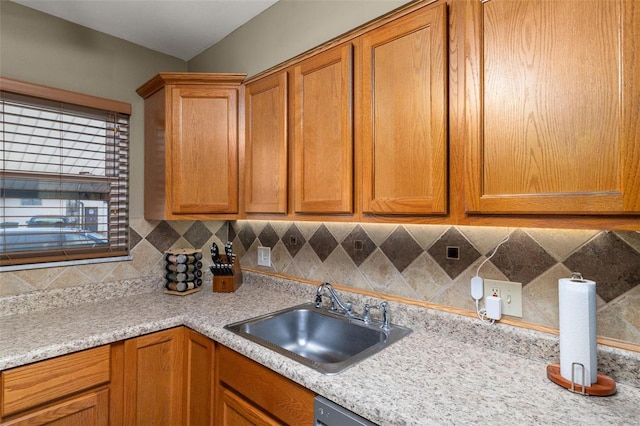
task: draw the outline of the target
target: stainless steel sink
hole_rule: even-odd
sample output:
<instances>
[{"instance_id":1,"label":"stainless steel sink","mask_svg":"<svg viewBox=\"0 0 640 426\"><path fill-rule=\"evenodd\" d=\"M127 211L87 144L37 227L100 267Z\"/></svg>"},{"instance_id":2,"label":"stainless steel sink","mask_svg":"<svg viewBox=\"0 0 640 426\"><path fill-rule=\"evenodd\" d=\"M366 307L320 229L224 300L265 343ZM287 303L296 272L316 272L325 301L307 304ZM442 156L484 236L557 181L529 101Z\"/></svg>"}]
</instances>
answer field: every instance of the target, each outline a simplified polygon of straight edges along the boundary
<instances>
[{"instance_id":1,"label":"stainless steel sink","mask_svg":"<svg viewBox=\"0 0 640 426\"><path fill-rule=\"evenodd\" d=\"M381 328L381 323L373 322L365 324L363 320L335 313L326 308L316 308L312 302L225 326L224 328L252 341L264 346L325 374L336 374L376 353L410 333L411 329L392 324L386 329Z\"/></svg>"}]
</instances>

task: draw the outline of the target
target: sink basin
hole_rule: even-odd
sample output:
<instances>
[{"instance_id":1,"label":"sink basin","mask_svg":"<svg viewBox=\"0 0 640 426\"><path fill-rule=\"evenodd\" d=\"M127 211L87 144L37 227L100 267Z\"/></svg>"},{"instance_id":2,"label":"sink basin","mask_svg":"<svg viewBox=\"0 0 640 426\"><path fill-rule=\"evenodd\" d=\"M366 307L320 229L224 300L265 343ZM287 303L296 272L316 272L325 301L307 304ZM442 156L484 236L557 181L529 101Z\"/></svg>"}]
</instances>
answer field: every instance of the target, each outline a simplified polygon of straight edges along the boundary
<instances>
[{"instance_id":1,"label":"sink basin","mask_svg":"<svg viewBox=\"0 0 640 426\"><path fill-rule=\"evenodd\" d=\"M361 320L335 313L325 308L316 308L312 302L250 319L227 325L224 328L325 374L336 374L380 351L410 333L411 329L392 324L386 329L381 328L378 322L365 323Z\"/></svg>"}]
</instances>

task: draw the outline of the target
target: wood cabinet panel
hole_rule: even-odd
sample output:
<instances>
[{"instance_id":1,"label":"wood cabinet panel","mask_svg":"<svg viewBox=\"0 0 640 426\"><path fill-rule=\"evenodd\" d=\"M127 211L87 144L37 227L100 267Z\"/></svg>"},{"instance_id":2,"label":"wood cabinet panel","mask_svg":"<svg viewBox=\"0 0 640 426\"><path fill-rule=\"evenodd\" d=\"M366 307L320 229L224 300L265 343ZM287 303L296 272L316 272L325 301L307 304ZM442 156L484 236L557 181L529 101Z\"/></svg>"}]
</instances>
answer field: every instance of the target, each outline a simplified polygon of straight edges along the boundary
<instances>
[{"instance_id":1,"label":"wood cabinet panel","mask_svg":"<svg viewBox=\"0 0 640 426\"><path fill-rule=\"evenodd\" d=\"M185 389L184 396L186 400L184 425L208 425L213 424L213 401L214 397L213 393L214 359L214 342L209 338L189 329L185 328L185 345L184 349L185 363L184 383Z\"/></svg>"},{"instance_id":2,"label":"wood cabinet panel","mask_svg":"<svg viewBox=\"0 0 640 426\"><path fill-rule=\"evenodd\" d=\"M542 1L512 2L495 0L490 2L469 1L466 25L466 42L470 48L466 60L468 149L467 154L466 208L469 213L501 213L607 214L640 212L640 133L638 129L640 88L638 67L631 64L640 46L638 5L632 1Z\"/></svg>"},{"instance_id":3,"label":"wood cabinet panel","mask_svg":"<svg viewBox=\"0 0 640 426\"><path fill-rule=\"evenodd\" d=\"M288 178L288 134L287 130L288 72L281 72L247 85L245 89L245 123L246 127L245 140L245 177L244 210L248 213L270 213L287 214Z\"/></svg>"},{"instance_id":4,"label":"wood cabinet panel","mask_svg":"<svg viewBox=\"0 0 640 426\"><path fill-rule=\"evenodd\" d=\"M107 345L4 371L1 375L2 385L2 416L8 416L87 389L108 383L110 379L110 347Z\"/></svg>"},{"instance_id":5,"label":"wood cabinet panel","mask_svg":"<svg viewBox=\"0 0 640 426\"><path fill-rule=\"evenodd\" d=\"M172 213L238 213L238 207L238 111L238 94L236 89L195 86L179 86L171 89L172 110L171 115L172 122L171 129L172 142L168 148L168 157L172 160L167 164L171 168L172 200Z\"/></svg>"},{"instance_id":6,"label":"wood cabinet panel","mask_svg":"<svg viewBox=\"0 0 640 426\"><path fill-rule=\"evenodd\" d=\"M142 425L146 424L161 425L174 425L182 423L183 387L183 338L183 328L174 328L127 340L124 343L124 420L126 425Z\"/></svg>"},{"instance_id":7,"label":"wood cabinet panel","mask_svg":"<svg viewBox=\"0 0 640 426\"><path fill-rule=\"evenodd\" d=\"M362 74L363 206L364 213L385 214L422 214L447 213L447 85L446 36L447 32L446 5L442 5L421 10L391 22L364 35L362 39Z\"/></svg>"},{"instance_id":8,"label":"wood cabinet panel","mask_svg":"<svg viewBox=\"0 0 640 426\"><path fill-rule=\"evenodd\" d=\"M59 426L105 426L109 424L109 391L104 389L77 396L63 402L53 405L23 416L14 420L1 423L5 426L32 426L45 424Z\"/></svg>"},{"instance_id":9,"label":"wood cabinet panel","mask_svg":"<svg viewBox=\"0 0 640 426\"><path fill-rule=\"evenodd\" d=\"M230 389L260 409L267 419L271 417L287 424L296 425L313 424L313 403L315 394L311 391L251 360L221 345L217 349L216 371L218 379L217 395L218 419L222 416L224 404L229 404L223 398L225 388ZM240 411L237 407L233 411Z\"/></svg>"},{"instance_id":10,"label":"wood cabinet panel","mask_svg":"<svg viewBox=\"0 0 640 426\"><path fill-rule=\"evenodd\" d=\"M239 184L238 180L239 156L239 112L244 101L241 83L245 75L239 74L183 73L160 73L138 89L137 93L145 99L145 218L158 220L177 219L236 219L239 211Z\"/></svg>"},{"instance_id":11,"label":"wood cabinet panel","mask_svg":"<svg viewBox=\"0 0 640 426\"><path fill-rule=\"evenodd\" d=\"M255 407L241 397L230 390L225 388L220 388L222 404L221 410L222 414L220 424L226 426L275 426L281 424L270 417L259 409Z\"/></svg>"},{"instance_id":12,"label":"wood cabinet panel","mask_svg":"<svg viewBox=\"0 0 640 426\"><path fill-rule=\"evenodd\" d=\"M294 161L294 208L296 213L351 213L353 209L353 130L352 111L353 83L353 48L351 42L342 45L318 54L301 62L294 67L294 134L293 140L295 156Z\"/></svg>"}]
</instances>

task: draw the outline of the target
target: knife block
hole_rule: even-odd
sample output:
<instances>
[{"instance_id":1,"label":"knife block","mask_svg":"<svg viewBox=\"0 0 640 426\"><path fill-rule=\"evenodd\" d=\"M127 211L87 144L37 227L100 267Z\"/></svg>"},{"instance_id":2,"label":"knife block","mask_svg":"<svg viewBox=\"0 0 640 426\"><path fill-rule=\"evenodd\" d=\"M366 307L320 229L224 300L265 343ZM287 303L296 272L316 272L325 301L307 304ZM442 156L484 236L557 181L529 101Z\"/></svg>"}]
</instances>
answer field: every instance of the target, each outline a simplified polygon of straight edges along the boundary
<instances>
[{"instance_id":1,"label":"knife block","mask_svg":"<svg viewBox=\"0 0 640 426\"><path fill-rule=\"evenodd\" d=\"M233 262L233 275L223 276L213 276L212 291L215 292L224 292L222 293L235 292L242 284L242 272L239 263L236 258ZM227 263L228 259L225 254L221 256L223 263Z\"/></svg>"}]
</instances>

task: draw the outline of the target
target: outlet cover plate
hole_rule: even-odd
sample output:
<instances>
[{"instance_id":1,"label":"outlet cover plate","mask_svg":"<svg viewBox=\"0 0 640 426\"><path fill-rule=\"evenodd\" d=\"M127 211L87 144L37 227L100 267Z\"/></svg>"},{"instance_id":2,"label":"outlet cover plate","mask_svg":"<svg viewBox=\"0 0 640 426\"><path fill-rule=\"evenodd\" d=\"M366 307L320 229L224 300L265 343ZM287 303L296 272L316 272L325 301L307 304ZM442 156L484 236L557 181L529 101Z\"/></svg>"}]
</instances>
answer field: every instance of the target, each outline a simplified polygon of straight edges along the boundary
<instances>
[{"instance_id":1,"label":"outlet cover plate","mask_svg":"<svg viewBox=\"0 0 640 426\"><path fill-rule=\"evenodd\" d=\"M270 267L271 265L271 251L270 247L265 247L259 246L257 250L257 255L258 259L257 260L258 266L265 266Z\"/></svg>"},{"instance_id":2,"label":"outlet cover plate","mask_svg":"<svg viewBox=\"0 0 640 426\"><path fill-rule=\"evenodd\" d=\"M505 315L522 318L522 284L517 282L512 282L488 279L484 279L484 297L492 296L493 294L492 289L498 289L500 293L496 295L501 298L501 311L502 315Z\"/></svg>"}]
</instances>

